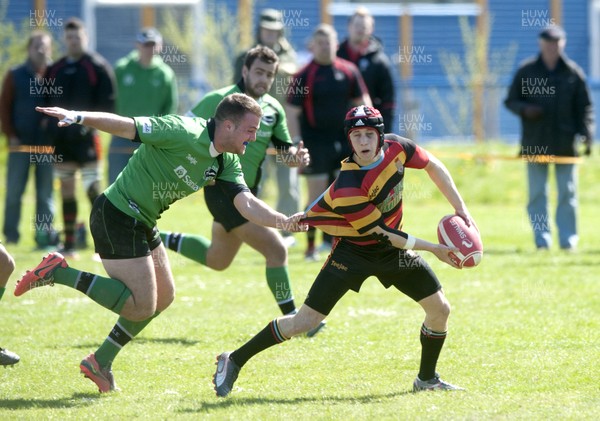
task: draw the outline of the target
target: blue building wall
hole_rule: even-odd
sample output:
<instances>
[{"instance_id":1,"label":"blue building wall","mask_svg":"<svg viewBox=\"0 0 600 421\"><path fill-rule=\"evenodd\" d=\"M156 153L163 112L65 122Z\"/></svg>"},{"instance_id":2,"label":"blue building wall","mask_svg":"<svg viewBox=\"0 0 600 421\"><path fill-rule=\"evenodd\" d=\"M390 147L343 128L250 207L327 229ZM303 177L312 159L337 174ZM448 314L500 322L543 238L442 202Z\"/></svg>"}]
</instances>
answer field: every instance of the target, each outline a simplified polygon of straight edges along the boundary
<instances>
[{"instance_id":1,"label":"blue building wall","mask_svg":"<svg viewBox=\"0 0 600 421\"><path fill-rule=\"evenodd\" d=\"M469 95L468 89L464 86L457 95L444 70L442 56L444 52L463 56L464 50L458 16L413 16L413 48L407 52L399 46L399 16L376 15L376 35L382 40L385 51L394 61L394 75L397 88L397 109L396 130L402 132L407 120L424 122L422 129L412 134L420 141L451 136L447 115L458 121L459 109L456 98ZM489 0L488 4L492 20L489 48L491 56L508 51L509 46L516 45L516 55L503 66L492 66L491 70L497 73L498 78L494 85L487 88L485 115L489 136L515 140L519 136L520 126L518 119L506 110L502 103L513 74L520 62L538 52L537 35L546 24L550 23L549 0ZM97 30L97 51L113 63L132 49L140 20L139 9L135 7L107 8L99 7L96 14ZM318 0L289 0L284 3L274 0L254 0L253 23L257 23L260 10L268 7L278 9L284 13L288 38L303 60L311 58L305 48L313 28L320 23L320 5ZM570 0L563 5L563 23L568 35L566 53L589 74L589 29L587 0ZM82 16L82 0L46 0L47 18L66 20L70 16ZM7 18L17 22L40 17L30 16L34 1L11 0L7 10ZM401 81L398 60L413 55L413 77L407 81ZM347 16L333 16L333 23L342 40L346 36ZM218 4L227 6L232 14L236 14L238 0L206 0L205 5ZM600 104L600 81L591 81L592 93L596 104ZM60 38L61 27L49 26L56 38ZM475 17L469 16L468 21L472 26ZM600 115L600 106L596 106L596 113Z\"/></svg>"}]
</instances>

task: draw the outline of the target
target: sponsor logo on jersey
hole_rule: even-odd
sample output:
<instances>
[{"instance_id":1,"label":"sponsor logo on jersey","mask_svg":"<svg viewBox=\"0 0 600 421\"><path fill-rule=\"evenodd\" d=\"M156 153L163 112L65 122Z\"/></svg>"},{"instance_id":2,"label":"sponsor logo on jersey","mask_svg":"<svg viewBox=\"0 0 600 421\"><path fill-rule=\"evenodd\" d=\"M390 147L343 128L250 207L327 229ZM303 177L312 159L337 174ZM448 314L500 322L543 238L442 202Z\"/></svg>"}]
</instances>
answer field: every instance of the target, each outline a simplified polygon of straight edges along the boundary
<instances>
[{"instance_id":1,"label":"sponsor logo on jersey","mask_svg":"<svg viewBox=\"0 0 600 421\"><path fill-rule=\"evenodd\" d=\"M128 73L129 74L124 75L123 80L123 85L126 86L130 86L134 84L135 80L133 75Z\"/></svg>"},{"instance_id":2,"label":"sponsor logo on jersey","mask_svg":"<svg viewBox=\"0 0 600 421\"><path fill-rule=\"evenodd\" d=\"M390 192L384 201L377 206L381 213L385 213L390 211L394 209L398 205L402 199L403 186L403 182L398 183Z\"/></svg>"},{"instance_id":3,"label":"sponsor logo on jersey","mask_svg":"<svg viewBox=\"0 0 600 421\"><path fill-rule=\"evenodd\" d=\"M130 199L129 198L128 203L129 207L135 212L139 214L140 212L139 206L135 202Z\"/></svg>"},{"instance_id":4,"label":"sponsor logo on jersey","mask_svg":"<svg viewBox=\"0 0 600 421\"><path fill-rule=\"evenodd\" d=\"M213 166L211 166L204 171L204 180L209 181L214 181L217 175L217 168L216 168Z\"/></svg>"},{"instance_id":5,"label":"sponsor logo on jersey","mask_svg":"<svg viewBox=\"0 0 600 421\"><path fill-rule=\"evenodd\" d=\"M379 185L375 185L377 186L373 186L369 194L369 200L373 200L377 195L379 193L380 187Z\"/></svg>"},{"instance_id":6,"label":"sponsor logo on jersey","mask_svg":"<svg viewBox=\"0 0 600 421\"><path fill-rule=\"evenodd\" d=\"M192 155L188 153L186 157L186 159L191 163L189 164L196 165L197 163L197 162L196 158L192 156Z\"/></svg>"},{"instance_id":7,"label":"sponsor logo on jersey","mask_svg":"<svg viewBox=\"0 0 600 421\"><path fill-rule=\"evenodd\" d=\"M258 130L256 134L257 138L263 138L270 139L272 135L272 131L270 130Z\"/></svg>"},{"instance_id":8,"label":"sponsor logo on jersey","mask_svg":"<svg viewBox=\"0 0 600 421\"><path fill-rule=\"evenodd\" d=\"M141 117L137 119L140 124L141 124L142 128L142 133L147 134L151 134L152 132L152 124L149 118L143 117Z\"/></svg>"},{"instance_id":9,"label":"sponsor logo on jersey","mask_svg":"<svg viewBox=\"0 0 600 421\"><path fill-rule=\"evenodd\" d=\"M194 191L198 191L200 188L191 178L187 173L188 171L181 165L174 169L174 170L177 176L189 187Z\"/></svg>"},{"instance_id":10,"label":"sponsor logo on jersey","mask_svg":"<svg viewBox=\"0 0 600 421\"><path fill-rule=\"evenodd\" d=\"M274 115L270 115L263 115L261 121L266 125L270 126L274 125L276 121L276 117Z\"/></svg>"},{"instance_id":11,"label":"sponsor logo on jersey","mask_svg":"<svg viewBox=\"0 0 600 421\"><path fill-rule=\"evenodd\" d=\"M342 271L348 271L348 267L334 260L330 260L330 265Z\"/></svg>"}]
</instances>

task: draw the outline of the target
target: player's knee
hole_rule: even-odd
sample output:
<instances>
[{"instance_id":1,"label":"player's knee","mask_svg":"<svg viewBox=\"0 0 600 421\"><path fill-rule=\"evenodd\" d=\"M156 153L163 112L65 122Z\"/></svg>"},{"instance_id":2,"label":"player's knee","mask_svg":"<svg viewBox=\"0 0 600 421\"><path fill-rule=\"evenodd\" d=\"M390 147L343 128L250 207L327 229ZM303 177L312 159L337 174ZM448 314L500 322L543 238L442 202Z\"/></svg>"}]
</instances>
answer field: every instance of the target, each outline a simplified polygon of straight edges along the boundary
<instances>
[{"instance_id":1,"label":"player's knee","mask_svg":"<svg viewBox=\"0 0 600 421\"><path fill-rule=\"evenodd\" d=\"M288 255L287 250L285 246L282 242L278 242L268 249L265 255L268 264L273 267L277 267L282 266L286 264Z\"/></svg>"},{"instance_id":2,"label":"player's knee","mask_svg":"<svg viewBox=\"0 0 600 421\"><path fill-rule=\"evenodd\" d=\"M169 288L169 290L161 292L161 294L158 298L158 302L156 308L157 311L163 311L167 308L174 302L175 296L175 289L173 288Z\"/></svg>"},{"instance_id":3,"label":"player's knee","mask_svg":"<svg viewBox=\"0 0 600 421\"><path fill-rule=\"evenodd\" d=\"M210 268L217 271L222 271L228 268L231 264L233 260L234 256L230 257L228 253L223 250L220 250L212 244L207 251L206 257L206 261L205 265Z\"/></svg>"},{"instance_id":4,"label":"player's knee","mask_svg":"<svg viewBox=\"0 0 600 421\"><path fill-rule=\"evenodd\" d=\"M157 309L155 305L136 305L135 309L134 309L125 317L132 321L137 322L146 320L154 315Z\"/></svg>"},{"instance_id":5,"label":"player's knee","mask_svg":"<svg viewBox=\"0 0 600 421\"><path fill-rule=\"evenodd\" d=\"M207 266L212 269L218 271L223 271L229 267L230 265L231 261L226 260L222 259L212 259L208 260L207 258Z\"/></svg>"},{"instance_id":6,"label":"player's knee","mask_svg":"<svg viewBox=\"0 0 600 421\"><path fill-rule=\"evenodd\" d=\"M451 311L451 307L449 302L445 299L439 304L439 305L436 310L436 315L438 319L443 320L447 320L449 317Z\"/></svg>"}]
</instances>

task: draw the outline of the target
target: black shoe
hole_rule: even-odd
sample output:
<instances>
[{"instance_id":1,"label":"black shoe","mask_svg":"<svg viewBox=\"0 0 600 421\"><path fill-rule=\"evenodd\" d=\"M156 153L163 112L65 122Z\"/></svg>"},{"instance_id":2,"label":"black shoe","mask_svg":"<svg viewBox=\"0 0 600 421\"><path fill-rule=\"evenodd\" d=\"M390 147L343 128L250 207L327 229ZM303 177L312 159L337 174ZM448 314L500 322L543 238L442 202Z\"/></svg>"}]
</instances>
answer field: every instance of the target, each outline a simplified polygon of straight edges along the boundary
<instances>
[{"instance_id":1,"label":"black shoe","mask_svg":"<svg viewBox=\"0 0 600 421\"><path fill-rule=\"evenodd\" d=\"M4 366L8 366L13 365L19 362L20 361L20 357L16 354L6 349L2 348L0 348L0 365Z\"/></svg>"},{"instance_id":2,"label":"black shoe","mask_svg":"<svg viewBox=\"0 0 600 421\"><path fill-rule=\"evenodd\" d=\"M232 352L224 352L217 357L217 363L216 361L217 368L213 378L214 389L218 397L225 397L230 393L241 369L229 357Z\"/></svg>"}]
</instances>

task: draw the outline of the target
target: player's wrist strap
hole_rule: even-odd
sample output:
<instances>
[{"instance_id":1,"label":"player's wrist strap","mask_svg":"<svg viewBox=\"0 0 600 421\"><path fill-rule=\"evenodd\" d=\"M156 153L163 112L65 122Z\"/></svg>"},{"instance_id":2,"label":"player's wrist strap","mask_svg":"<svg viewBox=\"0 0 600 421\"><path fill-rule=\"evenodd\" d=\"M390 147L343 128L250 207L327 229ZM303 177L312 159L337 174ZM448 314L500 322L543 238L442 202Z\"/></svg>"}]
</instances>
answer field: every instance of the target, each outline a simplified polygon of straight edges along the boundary
<instances>
[{"instance_id":1,"label":"player's wrist strap","mask_svg":"<svg viewBox=\"0 0 600 421\"><path fill-rule=\"evenodd\" d=\"M413 249L416 243L416 238L413 236L409 234L407 234L407 237L406 242L404 246L404 249Z\"/></svg>"}]
</instances>

